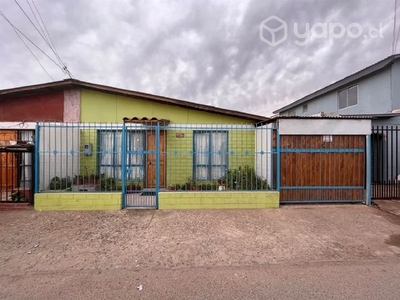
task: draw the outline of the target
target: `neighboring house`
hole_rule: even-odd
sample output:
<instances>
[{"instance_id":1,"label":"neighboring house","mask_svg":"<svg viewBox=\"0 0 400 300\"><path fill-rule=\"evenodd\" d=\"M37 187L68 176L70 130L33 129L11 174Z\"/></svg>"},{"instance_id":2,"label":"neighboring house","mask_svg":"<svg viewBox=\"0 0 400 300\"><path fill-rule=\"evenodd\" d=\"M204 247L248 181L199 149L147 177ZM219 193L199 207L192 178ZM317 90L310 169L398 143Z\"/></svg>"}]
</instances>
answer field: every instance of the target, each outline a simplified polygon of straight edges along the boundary
<instances>
[{"instance_id":1,"label":"neighboring house","mask_svg":"<svg viewBox=\"0 0 400 300\"><path fill-rule=\"evenodd\" d=\"M255 128L257 123L268 121L266 117L180 100L101 85L70 79L57 82L0 90L0 130L5 133L18 131L22 128L34 130L37 122L41 122L39 131L35 132L39 156L37 176L38 183L37 190L44 192L64 188L54 180L63 179L102 176L116 181L116 186L112 186L112 190L120 190L124 180L132 184L126 189L154 189L156 185L156 172L160 172L158 188L165 189L194 183L196 188L202 184L209 189L215 189L215 184L225 185L222 179L233 170L240 173L246 166L255 169L257 165L255 152L256 146ZM161 131L156 131L156 124L163 127ZM122 160L122 152L127 156L126 160Z\"/></svg>"},{"instance_id":2,"label":"neighboring house","mask_svg":"<svg viewBox=\"0 0 400 300\"><path fill-rule=\"evenodd\" d=\"M372 161L373 165L372 180L376 187L374 191L375 198L400 197L400 187L397 183L400 179L400 149L399 145L400 135L400 54L395 54L364 69L312 93L273 112L282 116L335 116L372 117ZM382 186L388 186L387 190Z\"/></svg>"},{"instance_id":3,"label":"neighboring house","mask_svg":"<svg viewBox=\"0 0 400 300\"><path fill-rule=\"evenodd\" d=\"M373 117L372 125L381 125L400 124L400 54L396 54L323 88L308 95L273 112L283 116L307 116L318 115L335 116L339 115L348 116L369 116Z\"/></svg>"}]
</instances>

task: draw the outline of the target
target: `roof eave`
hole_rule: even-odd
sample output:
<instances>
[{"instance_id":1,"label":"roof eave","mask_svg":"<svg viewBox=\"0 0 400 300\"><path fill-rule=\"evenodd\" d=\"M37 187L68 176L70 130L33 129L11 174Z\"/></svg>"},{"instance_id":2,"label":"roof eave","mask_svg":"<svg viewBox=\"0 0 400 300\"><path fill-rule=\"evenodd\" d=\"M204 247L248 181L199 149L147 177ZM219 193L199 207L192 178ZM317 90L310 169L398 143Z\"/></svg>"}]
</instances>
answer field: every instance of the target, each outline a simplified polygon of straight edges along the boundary
<instances>
[{"instance_id":1,"label":"roof eave","mask_svg":"<svg viewBox=\"0 0 400 300\"><path fill-rule=\"evenodd\" d=\"M14 97L42 92L44 90L48 92L52 91L75 88L88 89L106 93L108 93L141 99L161 103L207 112L244 119L256 122L265 121L269 120L269 118L262 116L216 107L187 101L150 94L102 85L81 81L74 79L65 79L65 80L48 83L34 85L1 90L0 91L0 100L4 97Z\"/></svg>"}]
</instances>

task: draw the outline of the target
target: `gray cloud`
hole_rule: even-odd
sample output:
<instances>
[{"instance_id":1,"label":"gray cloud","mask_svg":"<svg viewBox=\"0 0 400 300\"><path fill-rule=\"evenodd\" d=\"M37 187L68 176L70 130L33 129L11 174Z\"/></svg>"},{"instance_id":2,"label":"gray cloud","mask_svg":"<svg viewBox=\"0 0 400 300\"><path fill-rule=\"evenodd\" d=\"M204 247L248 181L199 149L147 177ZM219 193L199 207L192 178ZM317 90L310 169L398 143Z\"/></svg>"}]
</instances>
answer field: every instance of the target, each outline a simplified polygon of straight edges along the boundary
<instances>
[{"instance_id":1,"label":"gray cloud","mask_svg":"<svg viewBox=\"0 0 400 300\"><path fill-rule=\"evenodd\" d=\"M41 12L60 55L77 79L151 93L258 114L270 115L272 111L313 91L386 57L391 54L394 5L385 1L368 0L362 1L213 1L177 1L43 0L35 0L36 4ZM0 89L45 82L50 80L15 34L11 27L0 18ZM296 45L297 38L292 31L295 21L303 31L307 23L312 24L319 22L339 22L346 26L355 22L359 23L365 32L369 29L382 27L383 38L356 38L344 37L336 40L312 39L304 48ZM259 40L259 23L271 15L276 15L288 23L288 40L274 48ZM12 0L1 0L0 8L11 21L50 55L49 48ZM67 76L44 56L34 49L47 71L58 81ZM20 4L30 13L26 1L19 0Z\"/></svg>"}]
</instances>

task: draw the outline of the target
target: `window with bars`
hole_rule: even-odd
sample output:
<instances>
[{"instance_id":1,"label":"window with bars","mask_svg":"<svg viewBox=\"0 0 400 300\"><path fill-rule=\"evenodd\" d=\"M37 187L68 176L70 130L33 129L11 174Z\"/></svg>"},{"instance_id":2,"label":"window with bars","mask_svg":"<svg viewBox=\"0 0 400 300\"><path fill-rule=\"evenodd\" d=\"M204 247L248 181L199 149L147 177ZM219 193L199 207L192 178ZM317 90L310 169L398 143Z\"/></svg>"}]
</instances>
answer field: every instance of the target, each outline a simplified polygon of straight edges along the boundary
<instances>
[{"instance_id":1,"label":"window with bars","mask_svg":"<svg viewBox=\"0 0 400 300\"><path fill-rule=\"evenodd\" d=\"M106 175L106 177L112 177L115 179L122 179L122 131L100 131L100 173ZM145 133L141 131L127 131L127 159L126 163L128 174L127 179L139 180L143 180L144 176L144 161L145 139Z\"/></svg>"},{"instance_id":2,"label":"window with bars","mask_svg":"<svg viewBox=\"0 0 400 300\"><path fill-rule=\"evenodd\" d=\"M227 157L228 149L228 133L225 131L209 131L207 132L199 131L194 133L194 180L209 180L218 179L226 175L228 156Z\"/></svg>"}]
</instances>

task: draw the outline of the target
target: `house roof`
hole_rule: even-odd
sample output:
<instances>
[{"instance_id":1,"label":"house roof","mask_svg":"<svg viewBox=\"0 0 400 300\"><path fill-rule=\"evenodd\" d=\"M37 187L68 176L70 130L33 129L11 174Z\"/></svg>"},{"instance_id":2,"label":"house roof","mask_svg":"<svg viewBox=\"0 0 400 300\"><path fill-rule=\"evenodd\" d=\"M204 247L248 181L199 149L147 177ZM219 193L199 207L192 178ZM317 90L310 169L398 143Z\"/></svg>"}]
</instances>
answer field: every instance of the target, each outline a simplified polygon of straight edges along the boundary
<instances>
[{"instance_id":1,"label":"house roof","mask_svg":"<svg viewBox=\"0 0 400 300\"><path fill-rule=\"evenodd\" d=\"M274 113L280 113L291 109L297 106L321 96L349 85L361 79L372 75L392 65L396 60L400 59L400 54L395 54L384 59L368 67L361 70L338 81L308 95L285 106L273 112Z\"/></svg>"},{"instance_id":2,"label":"house roof","mask_svg":"<svg viewBox=\"0 0 400 300\"><path fill-rule=\"evenodd\" d=\"M347 117L369 117L374 119L387 118L399 117L400 115L400 113L396 113L392 112L394 113L381 113L375 114L373 113L369 114L365 114L359 115L361 114L355 115L350 114L342 115L340 116Z\"/></svg>"},{"instance_id":3,"label":"house roof","mask_svg":"<svg viewBox=\"0 0 400 300\"><path fill-rule=\"evenodd\" d=\"M269 120L269 118L261 116L212 106L161 96L150 94L124 89L87 82L74 79L66 79L64 80L41 84L26 86L0 90L0 100L16 98L18 97L32 95L76 88L87 89L112 94L151 101L166 104L177 106L184 108L197 110L212 113L239 118L255 121L256 122Z\"/></svg>"},{"instance_id":4,"label":"house roof","mask_svg":"<svg viewBox=\"0 0 400 300\"><path fill-rule=\"evenodd\" d=\"M338 120L343 119L373 119L373 117L371 116L361 115L363 116L357 115L347 115L327 116L291 116L279 115L275 115L268 120L264 122L260 122L257 126L261 126L267 124L273 123L281 119L315 119L313 120L320 119L334 119Z\"/></svg>"}]
</instances>

